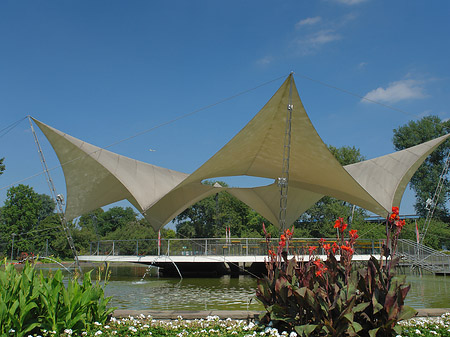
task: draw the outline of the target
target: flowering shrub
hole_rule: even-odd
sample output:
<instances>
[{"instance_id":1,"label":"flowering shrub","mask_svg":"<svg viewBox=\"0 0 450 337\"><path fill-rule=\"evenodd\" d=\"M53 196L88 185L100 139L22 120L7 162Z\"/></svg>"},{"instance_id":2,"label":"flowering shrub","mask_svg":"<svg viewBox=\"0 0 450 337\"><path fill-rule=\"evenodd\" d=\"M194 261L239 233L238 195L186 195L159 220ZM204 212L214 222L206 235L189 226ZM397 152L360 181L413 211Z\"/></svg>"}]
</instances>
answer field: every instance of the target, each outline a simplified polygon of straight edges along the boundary
<instances>
[{"instance_id":1,"label":"flowering shrub","mask_svg":"<svg viewBox=\"0 0 450 337\"><path fill-rule=\"evenodd\" d=\"M403 279L394 276L392 269L398 262L395 251L399 234L404 224L398 217L398 208L393 208L393 213L386 219L387 238L382 250L382 257L380 263L376 258L371 257L366 268L355 270L352 266L352 257L355 251L354 244L358 237L357 230L351 230L346 234L347 225L342 218L337 219L334 226L337 230L337 240L331 244L321 239L318 246L328 254L325 262L316 257L317 246L310 246L307 250L308 260L299 262L295 256L289 259L289 243L294 230L286 230L281 236L277 250L270 246L270 236L266 233L266 241L269 254L266 262L267 276L259 279L256 294L257 298L264 306L266 311L261 318L261 323L274 326L284 331L295 331L302 336L384 336L390 336L401 331L400 327L395 324L400 320L407 319L417 314L415 310L404 305L404 300L409 290Z\"/></svg>"}]
</instances>

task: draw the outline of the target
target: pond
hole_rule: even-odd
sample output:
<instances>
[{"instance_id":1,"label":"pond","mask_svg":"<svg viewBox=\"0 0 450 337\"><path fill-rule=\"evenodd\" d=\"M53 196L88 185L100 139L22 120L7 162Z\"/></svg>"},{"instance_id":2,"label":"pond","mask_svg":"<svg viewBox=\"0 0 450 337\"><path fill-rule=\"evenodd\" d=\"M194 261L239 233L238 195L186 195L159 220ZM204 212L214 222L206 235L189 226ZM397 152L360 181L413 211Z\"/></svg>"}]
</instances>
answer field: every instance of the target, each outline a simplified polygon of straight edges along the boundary
<instances>
[{"instance_id":1,"label":"pond","mask_svg":"<svg viewBox=\"0 0 450 337\"><path fill-rule=\"evenodd\" d=\"M111 304L121 309L150 310L262 310L262 306L258 303L254 297L256 285L256 279L249 276L241 276L234 278L227 276L219 278L185 278L181 280L176 278L161 278L146 275L142 281L142 278L148 268L144 265L130 264L132 265L111 266L111 278L105 289L106 294L113 297ZM411 285L411 289L406 299L406 304L416 308L450 308L450 276L419 275L409 274L406 279Z\"/></svg>"}]
</instances>

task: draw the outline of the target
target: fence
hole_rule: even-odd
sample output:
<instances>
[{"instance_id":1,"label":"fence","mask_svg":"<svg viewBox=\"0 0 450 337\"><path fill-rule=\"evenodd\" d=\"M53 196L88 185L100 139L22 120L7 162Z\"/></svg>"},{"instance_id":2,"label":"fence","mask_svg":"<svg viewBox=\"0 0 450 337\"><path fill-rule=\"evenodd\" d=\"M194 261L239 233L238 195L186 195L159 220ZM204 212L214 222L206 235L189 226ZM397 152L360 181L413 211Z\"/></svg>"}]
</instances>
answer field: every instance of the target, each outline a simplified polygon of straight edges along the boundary
<instances>
[{"instance_id":1,"label":"fence","mask_svg":"<svg viewBox=\"0 0 450 337\"><path fill-rule=\"evenodd\" d=\"M261 238L203 238L181 239L173 239L146 239L124 240L103 240L90 243L90 255L156 255L179 256L216 255L224 256L267 255L267 245L265 239ZM356 242L354 247L356 254L380 254L382 242L382 240L367 240L361 239ZM318 246L318 238L291 238L289 250L298 254L308 254L308 246ZM277 247L278 243L276 239L272 239L270 243L270 247ZM333 244L337 239L325 239L325 243ZM316 253L325 254L325 251L316 251Z\"/></svg>"}]
</instances>

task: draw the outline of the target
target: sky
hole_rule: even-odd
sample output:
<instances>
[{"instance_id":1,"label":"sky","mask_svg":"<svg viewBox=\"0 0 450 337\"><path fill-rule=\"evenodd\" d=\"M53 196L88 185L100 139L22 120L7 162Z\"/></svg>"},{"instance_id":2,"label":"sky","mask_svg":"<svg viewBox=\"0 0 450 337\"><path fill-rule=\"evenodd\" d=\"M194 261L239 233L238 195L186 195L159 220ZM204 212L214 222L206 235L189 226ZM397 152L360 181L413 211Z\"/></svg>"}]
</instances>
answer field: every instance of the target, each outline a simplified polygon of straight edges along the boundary
<instances>
[{"instance_id":1,"label":"sky","mask_svg":"<svg viewBox=\"0 0 450 337\"><path fill-rule=\"evenodd\" d=\"M335 146L356 146L367 159L393 152L392 137L395 128L428 115L436 115L444 120L449 118L450 84L450 20L450 2L442 0L428 1L401 0L395 1L357 0L275 1L158 1L86 0L68 1L2 0L0 6L0 129L0 157L5 157L6 171L0 178L0 206L4 202L8 188L19 183L30 185L39 193L50 195L28 121L23 120L11 130L5 128L29 115L75 137L100 147L110 146L110 151L156 165L191 174L230 140L261 109L292 71L308 116L325 143ZM65 194L65 181L55 154L43 135L37 134L58 193ZM413 214L414 195L408 188L401 205L401 214ZM228 180L231 186L251 186L268 182L247 178Z\"/></svg>"}]
</instances>

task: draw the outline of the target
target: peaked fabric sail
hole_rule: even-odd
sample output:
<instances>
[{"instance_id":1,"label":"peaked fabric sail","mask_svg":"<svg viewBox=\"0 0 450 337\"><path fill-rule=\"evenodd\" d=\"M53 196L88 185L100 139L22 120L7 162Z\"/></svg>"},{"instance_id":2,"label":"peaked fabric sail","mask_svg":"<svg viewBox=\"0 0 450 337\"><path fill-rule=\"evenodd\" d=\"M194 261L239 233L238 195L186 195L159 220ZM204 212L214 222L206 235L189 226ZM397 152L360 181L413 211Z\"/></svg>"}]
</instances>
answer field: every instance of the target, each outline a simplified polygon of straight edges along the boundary
<instances>
[{"instance_id":1,"label":"peaked fabric sail","mask_svg":"<svg viewBox=\"0 0 450 337\"><path fill-rule=\"evenodd\" d=\"M318 135L304 109L291 74L276 93L248 124L230 141L210 159L180 184L178 188L209 178L244 175L276 179L282 175L284 140L287 106L291 102L293 106L292 120L289 187L308 191L317 194L327 195L353 203L378 214L385 214L389 211L380 204L362 187L356 182L334 157ZM171 193L175 193L175 189L163 198L171 198ZM287 213L291 212L288 205Z\"/></svg>"},{"instance_id":2,"label":"peaked fabric sail","mask_svg":"<svg viewBox=\"0 0 450 337\"><path fill-rule=\"evenodd\" d=\"M416 146L384 156L342 167L325 145L314 128L302 104L291 74L270 100L241 131L203 165L190 175L145 163L102 149L61 132L37 120L33 119L51 143L63 168L67 191L66 218L72 219L92 210L126 198L142 213L156 231L161 228L189 206L210 195L223 191L227 191L247 204L274 224L278 225L280 194L276 181L282 171L287 105L292 104L290 168L286 224L290 225L304 212L325 195L344 200L383 216L389 212L392 206L398 206L405 189L413 174L428 155L450 136L446 135ZM202 184L203 180L219 177L241 175L262 177L275 179L273 184L252 188L225 188L217 184L213 186Z\"/></svg>"},{"instance_id":3,"label":"peaked fabric sail","mask_svg":"<svg viewBox=\"0 0 450 337\"><path fill-rule=\"evenodd\" d=\"M148 208L187 177L187 174L152 165L113 153L82 141L55 129L33 118L35 122L47 138L55 150L64 172L67 192L66 217L72 219L92 210L126 198L140 211Z\"/></svg>"}]
</instances>

